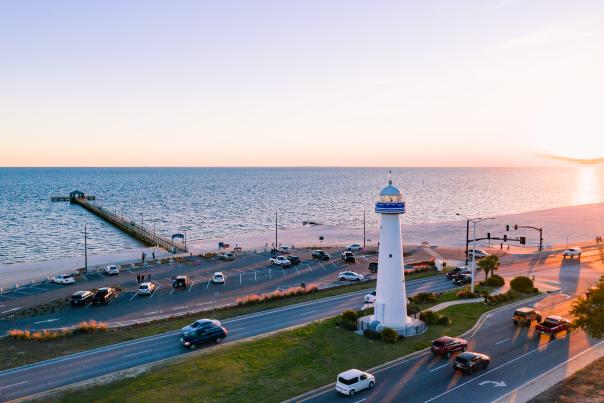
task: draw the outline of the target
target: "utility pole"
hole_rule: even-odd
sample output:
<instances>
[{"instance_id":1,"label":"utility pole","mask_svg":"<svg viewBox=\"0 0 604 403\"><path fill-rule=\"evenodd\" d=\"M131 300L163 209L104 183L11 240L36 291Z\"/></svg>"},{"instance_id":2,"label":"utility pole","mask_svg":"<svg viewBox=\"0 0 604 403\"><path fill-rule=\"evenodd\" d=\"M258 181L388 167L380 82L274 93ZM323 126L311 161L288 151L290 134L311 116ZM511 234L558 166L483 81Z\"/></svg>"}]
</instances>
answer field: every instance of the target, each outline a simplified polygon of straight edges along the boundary
<instances>
[{"instance_id":1,"label":"utility pole","mask_svg":"<svg viewBox=\"0 0 604 403\"><path fill-rule=\"evenodd\" d=\"M276 210L275 215L275 251L278 247L278 214Z\"/></svg>"},{"instance_id":2,"label":"utility pole","mask_svg":"<svg viewBox=\"0 0 604 403\"><path fill-rule=\"evenodd\" d=\"M473 251L471 271L471 292L474 293L475 289L475 284L474 286L475 281L476 263L476 225L481 222L488 220L496 219L495 217L483 218L477 217L479 218L469 218L457 212L456 215L466 218L468 225L469 225L470 220L473 224ZM467 254L466 256L466 262L467 260Z\"/></svg>"},{"instance_id":3,"label":"utility pole","mask_svg":"<svg viewBox=\"0 0 604 403\"><path fill-rule=\"evenodd\" d=\"M470 220L468 219L466 219L466 241L465 260L465 264L467 267L468 261L468 260L469 254L468 256L469 250L469 224Z\"/></svg>"},{"instance_id":4,"label":"utility pole","mask_svg":"<svg viewBox=\"0 0 604 403\"><path fill-rule=\"evenodd\" d=\"M364 209L363 211L363 248L367 247L366 246L366 213Z\"/></svg>"},{"instance_id":5,"label":"utility pole","mask_svg":"<svg viewBox=\"0 0 604 403\"><path fill-rule=\"evenodd\" d=\"M87 272L87 224L85 224L84 231L84 237L85 255L85 269Z\"/></svg>"}]
</instances>

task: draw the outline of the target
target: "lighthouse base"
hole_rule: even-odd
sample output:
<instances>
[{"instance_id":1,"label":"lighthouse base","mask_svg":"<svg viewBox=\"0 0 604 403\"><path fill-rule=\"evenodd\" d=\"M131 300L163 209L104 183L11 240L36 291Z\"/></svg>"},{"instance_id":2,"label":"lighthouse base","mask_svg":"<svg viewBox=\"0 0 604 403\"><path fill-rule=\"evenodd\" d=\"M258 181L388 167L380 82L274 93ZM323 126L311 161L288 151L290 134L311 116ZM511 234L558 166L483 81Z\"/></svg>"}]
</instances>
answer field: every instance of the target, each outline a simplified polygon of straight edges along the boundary
<instances>
[{"instance_id":1,"label":"lighthouse base","mask_svg":"<svg viewBox=\"0 0 604 403\"><path fill-rule=\"evenodd\" d=\"M419 319L407 317L405 322L394 326L385 326L379 321L375 320L374 315L369 315L360 318L358 321L359 328L361 332L368 329L379 332L385 327L389 327L395 330L399 336L408 337L419 335L423 333L427 330L427 325Z\"/></svg>"}]
</instances>

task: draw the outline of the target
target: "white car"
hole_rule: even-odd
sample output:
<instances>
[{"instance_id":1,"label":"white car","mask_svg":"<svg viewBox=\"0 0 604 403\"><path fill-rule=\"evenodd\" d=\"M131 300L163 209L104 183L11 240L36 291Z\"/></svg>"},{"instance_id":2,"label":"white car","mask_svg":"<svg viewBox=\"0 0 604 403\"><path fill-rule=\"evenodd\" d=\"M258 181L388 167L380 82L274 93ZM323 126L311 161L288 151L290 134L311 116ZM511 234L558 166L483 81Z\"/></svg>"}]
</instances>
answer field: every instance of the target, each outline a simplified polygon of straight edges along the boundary
<instances>
[{"instance_id":1,"label":"white car","mask_svg":"<svg viewBox=\"0 0 604 403\"><path fill-rule=\"evenodd\" d=\"M375 385L375 377L368 373L355 369L351 369L341 373L337 376L336 387L336 391L348 396L353 396L357 392L364 389L372 389Z\"/></svg>"},{"instance_id":2,"label":"white car","mask_svg":"<svg viewBox=\"0 0 604 403\"><path fill-rule=\"evenodd\" d=\"M570 248L565 250L563 253L563 258L569 257L572 258L576 257L580 258L582 253L581 249L577 247L573 247L575 248Z\"/></svg>"},{"instance_id":3,"label":"white car","mask_svg":"<svg viewBox=\"0 0 604 403\"><path fill-rule=\"evenodd\" d=\"M52 283L65 285L67 284L71 284L75 283L75 278L71 275L58 275L50 279Z\"/></svg>"},{"instance_id":4,"label":"white car","mask_svg":"<svg viewBox=\"0 0 604 403\"><path fill-rule=\"evenodd\" d=\"M222 253L217 256L220 260L231 261L235 260L235 255L232 253Z\"/></svg>"},{"instance_id":5,"label":"white car","mask_svg":"<svg viewBox=\"0 0 604 403\"><path fill-rule=\"evenodd\" d=\"M491 255L487 252L486 251L477 249L477 250L470 249L468 252L468 257L470 258L475 254L476 259L484 258L485 257L489 256Z\"/></svg>"},{"instance_id":6,"label":"white car","mask_svg":"<svg viewBox=\"0 0 604 403\"><path fill-rule=\"evenodd\" d=\"M341 281L347 280L350 281L360 281L364 280L364 276L355 272L350 271L346 271L338 274L338 279Z\"/></svg>"},{"instance_id":7,"label":"white car","mask_svg":"<svg viewBox=\"0 0 604 403\"><path fill-rule=\"evenodd\" d=\"M376 292L375 290L370 293L366 295L365 295L364 299L365 303L370 304L371 304L375 303L376 299Z\"/></svg>"},{"instance_id":8,"label":"white car","mask_svg":"<svg viewBox=\"0 0 604 403\"><path fill-rule=\"evenodd\" d=\"M280 255L279 256L273 257L272 256L269 260L271 264L281 266L289 266L291 265L291 261L284 256Z\"/></svg>"},{"instance_id":9,"label":"white car","mask_svg":"<svg viewBox=\"0 0 604 403\"><path fill-rule=\"evenodd\" d=\"M204 327L216 326L220 327L222 323L218 320L212 319L200 319L187 326L183 327L181 330L183 335L187 335L196 330L206 328Z\"/></svg>"},{"instance_id":10,"label":"white car","mask_svg":"<svg viewBox=\"0 0 604 403\"><path fill-rule=\"evenodd\" d=\"M346 249L349 251L360 251L362 249L361 245L357 244L351 244L346 247Z\"/></svg>"},{"instance_id":11,"label":"white car","mask_svg":"<svg viewBox=\"0 0 604 403\"><path fill-rule=\"evenodd\" d=\"M118 265L109 265L105 267L105 274L110 275L119 275L120 270Z\"/></svg>"},{"instance_id":12,"label":"white car","mask_svg":"<svg viewBox=\"0 0 604 403\"><path fill-rule=\"evenodd\" d=\"M225 277L223 273L221 272L216 272L213 274L212 281L215 284L224 284L225 282Z\"/></svg>"},{"instance_id":13,"label":"white car","mask_svg":"<svg viewBox=\"0 0 604 403\"><path fill-rule=\"evenodd\" d=\"M157 289L157 285L155 283L151 282L144 282L139 285L137 292L140 295L151 295Z\"/></svg>"},{"instance_id":14,"label":"white car","mask_svg":"<svg viewBox=\"0 0 604 403\"><path fill-rule=\"evenodd\" d=\"M279 252L285 254L289 254L291 251L291 247L287 245L282 245L276 250Z\"/></svg>"}]
</instances>

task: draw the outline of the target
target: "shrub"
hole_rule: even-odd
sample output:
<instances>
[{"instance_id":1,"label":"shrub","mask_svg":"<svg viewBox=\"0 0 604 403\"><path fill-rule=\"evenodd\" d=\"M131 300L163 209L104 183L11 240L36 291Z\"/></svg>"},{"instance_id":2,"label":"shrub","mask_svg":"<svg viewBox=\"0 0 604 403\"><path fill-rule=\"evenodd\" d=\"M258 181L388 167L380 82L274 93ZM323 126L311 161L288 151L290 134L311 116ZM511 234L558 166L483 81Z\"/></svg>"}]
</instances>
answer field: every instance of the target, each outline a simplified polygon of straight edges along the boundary
<instances>
[{"instance_id":1,"label":"shrub","mask_svg":"<svg viewBox=\"0 0 604 403\"><path fill-rule=\"evenodd\" d=\"M398 333L393 328L385 327L382 329L381 336L382 340L387 343L393 343L397 341L398 339Z\"/></svg>"},{"instance_id":2,"label":"shrub","mask_svg":"<svg viewBox=\"0 0 604 403\"><path fill-rule=\"evenodd\" d=\"M260 303L266 302L274 300L279 300L287 297L312 293L318 291L318 286L311 284L304 287L301 286L293 287L283 290L276 290L271 292L259 294L252 294L242 297L236 299L236 303L240 306L250 305Z\"/></svg>"},{"instance_id":3,"label":"shrub","mask_svg":"<svg viewBox=\"0 0 604 403\"><path fill-rule=\"evenodd\" d=\"M438 320L438 325L447 326L448 326L452 323L451 319L447 316L446 316L442 315L444 316L440 316Z\"/></svg>"},{"instance_id":4,"label":"shrub","mask_svg":"<svg viewBox=\"0 0 604 403\"><path fill-rule=\"evenodd\" d=\"M347 310L342 313L342 319L345 321L355 322L359 319L358 318L357 312L351 310Z\"/></svg>"},{"instance_id":5,"label":"shrub","mask_svg":"<svg viewBox=\"0 0 604 403\"><path fill-rule=\"evenodd\" d=\"M411 301L416 304L427 303L432 303L437 301L437 297L438 296L433 293L431 293L421 292L411 298Z\"/></svg>"},{"instance_id":6,"label":"shrub","mask_svg":"<svg viewBox=\"0 0 604 403\"><path fill-rule=\"evenodd\" d=\"M511 288L516 291L523 293L530 293L532 292L534 287L533 282L531 279L525 276L521 276L514 278L510 283Z\"/></svg>"},{"instance_id":7,"label":"shrub","mask_svg":"<svg viewBox=\"0 0 604 403\"><path fill-rule=\"evenodd\" d=\"M484 285L494 287L499 287L504 285L505 284L505 280L501 276L497 275L493 275L487 279L484 283Z\"/></svg>"},{"instance_id":8,"label":"shrub","mask_svg":"<svg viewBox=\"0 0 604 403\"><path fill-rule=\"evenodd\" d=\"M506 293L508 296L509 300L513 300L517 297L515 293L514 293L511 289L506 292Z\"/></svg>"},{"instance_id":9,"label":"shrub","mask_svg":"<svg viewBox=\"0 0 604 403\"><path fill-rule=\"evenodd\" d=\"M350 331L354 331L358 330L358 328L356 322L353 322L349 320L344 319L341 323L341 327L345 329Z\"/></svg>"},{"instance_id":10,"label":"shrub","mask_svg":"<svg viewBox=\"0 0 604 403\"><path fill-rule=\"evenodd\" d=\"M419 306L414 304L408 304L407 307L407 313L412 315L420 312L421 310Z\"/></svg>"},{"instance_id":11,"label":"shrub","mask_svg":"<svg viewBox=\"0 0 604 403\"><path fill-rule=\"evenodd\" d=\"M56 330L48 330L34 331L15 329L9 330L8 336L16 340L24 340L45 341L74 336L79 334L92 333L104 331L107 331L108 328L106 324L93 321L82 322L71 328L63 328Z\"/></svg>"},{"instance_id":12,"label":"shrub","mask_svg":"<svg viewBox=\"0 0 604 403\"><path fill-rule=\"evenodd\" d=\"M363 335L368 338L372 340L380 340L382 336L382 334L373 330L369 329L365 329L363 332Z\"/></svg>"},{"instance_id":13,"label":"shrub","mask_svg":"<svg viewBox=\"0 0 604 403\"><path fill-rule=\"evenodd\" d=\"M428 311L423 311L420 315L420 320L424 321L427 325L433 325L437 323L439 315L433 311L427 310Z\"/></svg>"},{"instance_id":14,"label":"shrub","mask_svg":"<svg viewBox=\"0 0 604 403\"><path fill-rule=\"evenodd\" d=\"M475 298L481 296L477 293L473 293L469 290L465 289L467 290L462 290L457 293L456 296L456 297L460 299L464 299Z\"/></svg>"}]
</instances>

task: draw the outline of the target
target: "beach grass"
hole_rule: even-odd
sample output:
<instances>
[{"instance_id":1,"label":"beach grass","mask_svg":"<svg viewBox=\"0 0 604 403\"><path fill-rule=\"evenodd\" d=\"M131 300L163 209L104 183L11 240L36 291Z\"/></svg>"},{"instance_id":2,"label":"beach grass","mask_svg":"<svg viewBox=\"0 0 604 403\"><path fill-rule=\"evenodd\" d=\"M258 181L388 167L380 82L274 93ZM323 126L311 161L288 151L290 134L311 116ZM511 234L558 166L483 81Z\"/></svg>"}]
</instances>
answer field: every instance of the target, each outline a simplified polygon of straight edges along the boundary
<instances>
[{"instance_id":1,"label":"beach grass","mask_svg":"<svg viewBox=\"0 0 604 403\"><path fill-rule=\"evenodd\" d=\"M371 340L335 326L339 318L332 318L262 338L242 343L222 346L214 350L192 357L183 358L173 363L154 368L136 377L75 391L50 399L65 402L127 401L136 402L153 401L278 402L332 382L336 374L350 368L367 369L430 346L433 339L445 335L459 335L472 327L480 316L495 307L472 303L447 308L441 312L453 320L450 326L431 326L425 334L401 340L393 344Z\"/></svg>"}]
</instances>

